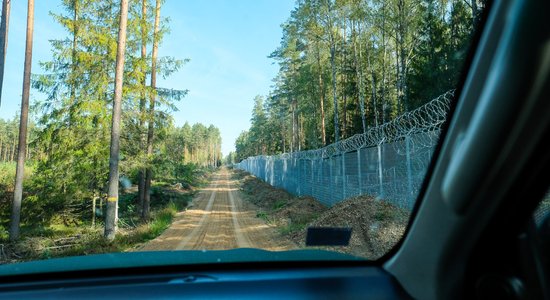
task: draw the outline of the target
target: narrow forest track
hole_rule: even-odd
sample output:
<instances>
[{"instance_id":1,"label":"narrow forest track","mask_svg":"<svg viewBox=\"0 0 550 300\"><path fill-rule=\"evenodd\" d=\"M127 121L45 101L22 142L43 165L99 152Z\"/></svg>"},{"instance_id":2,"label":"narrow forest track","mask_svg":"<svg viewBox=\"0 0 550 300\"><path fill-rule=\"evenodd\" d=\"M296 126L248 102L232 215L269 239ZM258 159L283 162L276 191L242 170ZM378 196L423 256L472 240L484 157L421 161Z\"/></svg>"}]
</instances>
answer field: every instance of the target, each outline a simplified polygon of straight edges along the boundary
<instances>
[{"instance_id":1,"label":"narrow forest track","mask_svg":"<svg viewBox=\"0 0 550 300\"><path fill-rule=\"evenodd\" d=\"M224 168L214 173L208 186L200 191L186 211L178 213L172 225L160 236L140 247L137 251L178 250L222 250L238 248L257 248L274 251L295 249L296 245L284 238L262 220L256 217L257 208L250 203L242 200L237 182L231 179L232 171Z\"/></svg>"}]
</instances>

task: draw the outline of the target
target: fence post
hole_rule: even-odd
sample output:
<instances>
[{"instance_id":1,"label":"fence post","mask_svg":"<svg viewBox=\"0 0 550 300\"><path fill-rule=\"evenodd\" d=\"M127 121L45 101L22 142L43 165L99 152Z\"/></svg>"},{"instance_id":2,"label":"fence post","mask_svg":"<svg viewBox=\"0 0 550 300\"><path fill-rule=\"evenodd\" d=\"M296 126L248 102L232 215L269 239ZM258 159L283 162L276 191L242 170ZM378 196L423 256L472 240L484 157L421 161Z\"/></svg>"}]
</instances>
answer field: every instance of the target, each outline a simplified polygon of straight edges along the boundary
<instances>
[{"instance_id":1,"label":"fence post","mask_svg":"<svg viewBox=\"0 0 550 300\"><path fill-rule=\"evenodd\" d=\"M287 157L283 158L283 168L281 174L280 185L277 187L285 187L286 190L286 187L284 183L286 178L286 173L288 168L287 163Z\"/></svg>"},{"instance_id":2,"label":"fence post","mask_svg":"<svg viewBox=\"0 0 550 300\"><path fill-rule=\"evenodd\" d=\"M310 196L314 196L314 183L315 175L314 168L315 166L314 161L315 160L311 159L311 173L310 188L311 186L310 192Z\"/></svg>"},{"instance_id":3,"label":"fence post","mask_svg":"<svg viewBox=\"0 0 550 300\"><path fill-rule=\"evenodd\" d=\"M269 160L270 164L270 183L273 187L274 181L274 162L272 157L271 156Z\"/></svg>"},{"instance_id":4,"label":"fence post","mask_svg":"<svg viewBox=\"0 0 550 300\"><path fill-rule=\"evenodd\" d=\"M361 165L361 159L360 152L361 148L360 148L358 149L357 150L357 158L358 180L357 179L358 184L359 194L362 195L362 182Z\"/></svg>"},{"instance_id":5,"label":"fence post","mask_svg":"<svg viewBox=\"0 0 550 300\"><path fill-rule=\"evenodd\" d=\"M266 156L263 157L264 169L264 182L269 182L268 171L268 157Z\"/></svg>"},{"instance_id":6,"label":"fence post","mask_svg":"<svg viewBox=\"0 0 550 300\"><path fill-rule=\"evenodd\" d=\"M329 160L329 176L330 174L329 183L329 194L332 194L333 190L334 192L333 186L333 182L332 182L334 177L333 176L333 157L330 157ZM330 206L332 206L333 199L332 195L329 195Z\"/></svg>"},{"instance_id":7,"label":"fence post","mask_svg":"<svg viewBox=\"0 0 550 300\"><path fill-rule=\"evenodd\" d=\"M345 199L346 199L346 176L345 159L345 153L343 153L341 154L342 160L341 158L342 164L342 200Z\"/></svg>"},{"instance_id":8,"label":"fence post","mask_svg":"<svg viewBox=\"0 0 550 300\"><path fill-rule=\"evenodd\" d=\"M378 167L379 187L379 198L384 198L383 176L382 163L381 142L380 144L379 142L377 146L378 158Z\"/></svg>"},{"instance_id":9,"label":"fence post","mask_svg":"<svg viewBox=\"0 0 550 300\"><path fill-rule=\"evenodd\" d=\"M294 170L296 170L296 191L298 195L298 196L302 196L302 185L300 181L301 181L302 177L302 169L300 165L300 161L298 159L294 158Z\"/></svg>"},{"instance_id":10,"label":"fence post","mask_svg":"<svg viewBox=\"0 0 550 300\"><path fill-rule=\"evenodd\" d=\"M323 191L319 194L319 198L321 201L322 202L326 204L326 199L324 198L326 194L325 192L326 190L326 186L324 186L324 168L324 160L322 156L320 159L320 169L319 169L317 182L318 182L320 187L322 190Z\"/></svg>"},{"instance_id":11,"label":"fence post","mask_svg":"<svg viewBox=\"0 0 550 300\"><path fill-rule=\"evenodd\" d=\"M407 135L405 136L406 152L407 173L407 175L408 187L406 200L408 205L408 203L410 198L411 198L413 193L412 188L412 169L411 165L410 148L410 137L411 136Z\"/></svg>"}]
</instances>

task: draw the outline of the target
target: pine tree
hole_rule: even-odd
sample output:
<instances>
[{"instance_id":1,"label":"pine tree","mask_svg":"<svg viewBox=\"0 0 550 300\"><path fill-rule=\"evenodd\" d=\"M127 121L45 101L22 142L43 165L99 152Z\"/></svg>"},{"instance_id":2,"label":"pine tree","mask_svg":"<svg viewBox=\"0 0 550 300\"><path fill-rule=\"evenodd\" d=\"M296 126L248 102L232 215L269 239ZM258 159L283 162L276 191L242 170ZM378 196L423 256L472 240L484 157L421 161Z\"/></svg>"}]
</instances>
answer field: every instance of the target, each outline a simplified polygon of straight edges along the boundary
<instances>
[{"instance_id":1,"label":"pine tree","mask_svg":"<svg viewBox=\"0 0 550 300\"><path fill-rule=\"evenodd\" d=\"M21 206L23 191L24 165L26 156L27 140L28 111L29 107L30 88L31 82L30 83L32 60L34 20L34 0L28 0L27 15L26 41L23 86L19 132L19 137L17 157L16 178L15 177L14 194L12 208L11 221L9 235L12 242L19 238Z\"/></svg>"},{"instance_id":2,"label":"pine tree","mask_svg":"<svg viewBox=\"0 0 550 300\"><path fill-rule=\"evenodd\" d=\"M8 40L8 35L11 0L2 0L2 13L0 23L0 104L1 106L2 91L4 74L5 62Z\"/></svg>"},{"instance_id":3,"label":"pine tree","mask_svg":"<svg viewBox=\"0 0 550 300\"><path fill-rule=\"evenodd\" d=\"M411 110L454 87L461 69L472 31L472 18L479 15L479 8L484 6L484 1L444 0L300 0L282 27L283 36L280 45L270 56L279 64L279 71L274 80L274 87L266 98L263 113L267 119L265 127L274 130L265 130L253 122L249 131L242 133L236 142L236 158L241 159L249 155L263 154L262 148L269 154L316 148L349 136L367 131L369 127L378 126L391 120L403 112ZM325 101L326 92L331 95L332 101ZM332 121L324 119L328 115L334 116ZM253 116L259 110L255 106Z\"/></svg>"},{"instance_id":4,"label":"pine tree","mask_svg":"<svg viewBox=\"0 0 550 300\"><path fill-rule=\"evenodd\" d=\"M155 104L156 100L155 97L157 66L157 61L159 37L160 15L161 4L160 0L156 0L155 13L154 30L153 47L151 69L151 85L152 92L150 96L150 101L148 114L149 116L147 138L147 156L151 157L153 153L154 125ZM150 215L150 205L151 183L153 174L151 166L146 169L146 175L144 193L144 198L142 212L142 219L148 220Z\"/></svg>"},{"instance_id":5,"label":"pine tree","mask_svg":"<svg viewBox=\"0 0 550 300\"><path fill-rule=\"evenodd\" d=\"M109 173L108 194L106 210L104 235L107 240L113 240L116 234L118 217L118 193L119 171L118 167L119 157L121 110L123 79L124 59L125 53L128 12L128 0L120 0L120 15L116 61L115 82L112 119L111 136L110 156L109 163Z\"/></svg>"}]
</instances>

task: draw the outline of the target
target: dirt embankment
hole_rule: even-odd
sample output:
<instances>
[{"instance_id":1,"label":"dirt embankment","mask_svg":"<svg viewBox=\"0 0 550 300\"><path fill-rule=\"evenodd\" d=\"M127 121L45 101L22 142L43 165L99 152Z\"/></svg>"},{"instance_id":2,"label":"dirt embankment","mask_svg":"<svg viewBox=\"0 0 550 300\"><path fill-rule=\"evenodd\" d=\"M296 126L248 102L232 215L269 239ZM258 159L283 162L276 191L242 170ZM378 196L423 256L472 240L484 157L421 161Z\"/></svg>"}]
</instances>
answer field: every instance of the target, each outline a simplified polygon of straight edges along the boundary
<instances>
[{"instance_id":1,"label":"dirt embankment","mask_svg":"<svg viewBox=\"0 0 550 300\"><path fill-rule=\"evenodd\" d=\"M352 227L352 236L349 245L344 247L321 247L324 249L342 252L371 259L377 259L391 249L399 240L403 234L409 218L409 212L384 201L377 200L369 196L354 197L343 201L330 208L323 205L311 197L295 197L281 189L275 188L251 175L245 172L236 170L234 174L234 179L239 181L244 198L258 207L257 216L277 228L280 234L291 239L301 248L305 247L306 232L308 227Z\"/></svg>"}]
</instances>

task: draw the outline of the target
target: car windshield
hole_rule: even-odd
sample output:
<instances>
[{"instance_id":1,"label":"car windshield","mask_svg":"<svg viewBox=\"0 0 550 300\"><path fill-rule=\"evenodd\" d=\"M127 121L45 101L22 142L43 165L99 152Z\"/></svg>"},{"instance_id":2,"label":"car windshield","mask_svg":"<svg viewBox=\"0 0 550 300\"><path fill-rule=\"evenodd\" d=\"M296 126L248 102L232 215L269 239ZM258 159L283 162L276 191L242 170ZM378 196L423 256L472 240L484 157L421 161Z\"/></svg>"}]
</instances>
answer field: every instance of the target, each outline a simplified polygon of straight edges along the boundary
<instances>
[{"instance_id":1,"label":"car windshield","mask_svg":"<svg viewBox=\"0 0 550 300\"><path fill-rule=\"evenodd\" d=\"M0 264L103 253L169 250L223 250L246 248L280 251L307 249L369 260L377 260L393 248L404 234L459 83L486 0L277 0L245 1L83 0L3 1L0 29ZM307 251L296 259L308 259Z\"/></svg>"}]
</instances>

